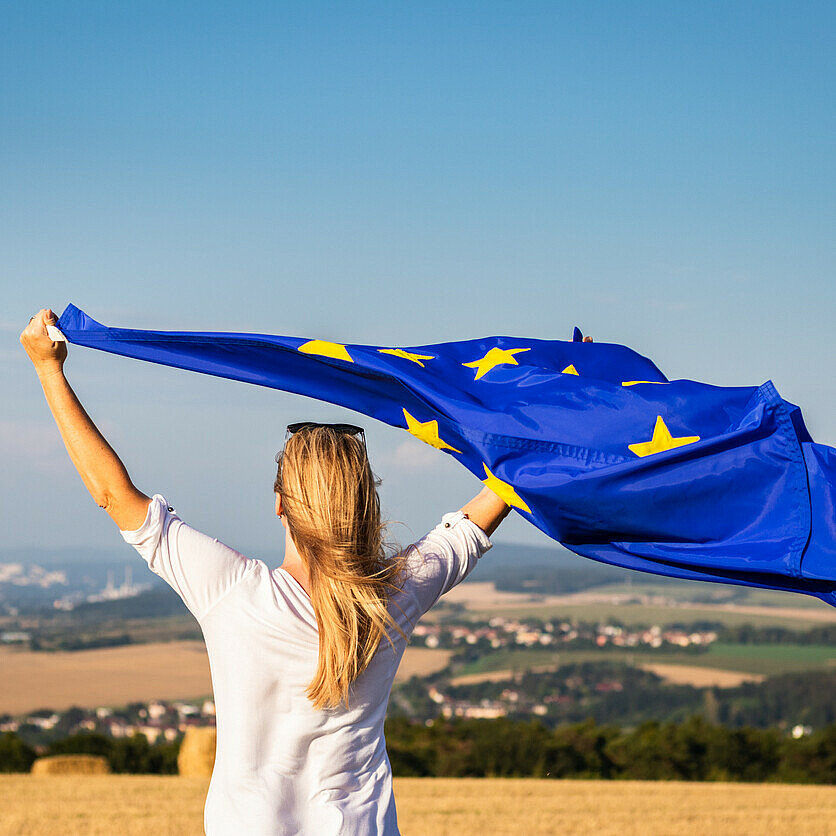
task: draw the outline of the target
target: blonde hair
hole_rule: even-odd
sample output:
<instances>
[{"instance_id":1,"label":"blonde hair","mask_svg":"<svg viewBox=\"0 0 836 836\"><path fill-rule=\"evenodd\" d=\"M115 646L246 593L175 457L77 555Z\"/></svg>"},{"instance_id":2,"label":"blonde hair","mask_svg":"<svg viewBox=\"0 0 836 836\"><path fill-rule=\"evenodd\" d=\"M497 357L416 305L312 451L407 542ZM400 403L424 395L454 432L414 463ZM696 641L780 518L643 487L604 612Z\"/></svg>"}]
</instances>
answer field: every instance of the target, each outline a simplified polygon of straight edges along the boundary
<instances>
[{"instance_id":1,"label":"blonde hair","mask_svg":"<svg viewBox=\"0 0 836 836\"><path fill-rule=\"evenodd\" d=\"M384 636L391 642L390 629L403 633L387 609L392 593L398 589L404 563L400 557L386 557L377 486L362 439L326 426L306 427L291 435L277 459L279 465L274 490L281 495L283 510L292 539L309 572L311 599L319 631L318 667L306 693L316 709L347 706L351 683L366 669Z\"/></svg>"}]
</instances>

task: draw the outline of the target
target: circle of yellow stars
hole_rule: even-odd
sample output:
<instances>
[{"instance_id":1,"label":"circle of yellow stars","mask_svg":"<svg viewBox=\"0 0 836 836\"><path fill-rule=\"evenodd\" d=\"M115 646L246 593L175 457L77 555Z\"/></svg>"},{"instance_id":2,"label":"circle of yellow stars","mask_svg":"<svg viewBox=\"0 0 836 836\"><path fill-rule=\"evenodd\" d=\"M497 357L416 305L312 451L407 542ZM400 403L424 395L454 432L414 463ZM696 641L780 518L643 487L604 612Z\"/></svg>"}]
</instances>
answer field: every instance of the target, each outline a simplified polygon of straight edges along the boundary
<instances>
[{"instance_id":1,"label":"circle of yellow stars","mask_svg":"<svg viewBox=\"0 0 836 836\"><path fill-rule=\"evenodd\" d=\"M627 445L629 450L641 458L664 452L699 441L700 435L674 437L661 415L657 415L651 438ZM528 347L505 349L493 346L480 358L460 364L476 370L474 381L480 380L492 370L500 365L520 365L515 355L530 351ZM462 452L440 438L438 420L421 421L403 408L406 430L415 437L437 449L458 453ZM481 481L509 505L531 514L530 508L510 483L499 478L483 463L485 478ZM298 351L302 353L355 363L346 345L322 340L310 340L299 346ZM401 348L380 348L377 352L400 358L425 368L425 361L436 359L436 355L420 354ZM628 387L645 384L666 385L663 381L622 381L621 386ZM562 369L562 374L580 376L580 372L573 363Z\"/></svg>"}]
</instances>

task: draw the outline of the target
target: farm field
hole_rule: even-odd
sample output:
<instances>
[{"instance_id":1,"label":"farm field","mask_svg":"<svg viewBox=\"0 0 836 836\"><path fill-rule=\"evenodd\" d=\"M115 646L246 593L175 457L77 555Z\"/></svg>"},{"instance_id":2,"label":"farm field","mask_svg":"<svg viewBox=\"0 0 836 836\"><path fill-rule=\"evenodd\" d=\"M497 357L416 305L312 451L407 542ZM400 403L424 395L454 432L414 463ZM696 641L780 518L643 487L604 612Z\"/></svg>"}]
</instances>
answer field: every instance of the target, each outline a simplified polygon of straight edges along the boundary
<instances>
[{"instance_id":1,"label":"farm field","mask_svg":"<svg viewBox=\"0 0 836 836\"><path fill-rule=\"evenodd\" d=\"M544 669L561 665L610 660L624 662L643 667L650 665L674 665L730 671L742 674L765 675L820 669L836 663L836 648L820 645L755 645L714 643L705 652L691 653L632 651L628 649L574 650L518 649L495 652L463 667L457 676L467 676L499 671L517 672L528 669Z\"/></svg>"},{"instance_id":2,"label":"farm field","mask_svg":"<svg viewBox=\"0 0 836 836\"><path fill-rule=\"evenodd\" d=\"M693 836L745 836L768 833L772 836L822 836L833 832L831 824L836 813L836 791L830 787L783 785L659 782L552 781L528 779L394 779L403 836L459 836L478 833L482 836L551 836L557 832L566 836ZM205 779L150 776L35 777L27 775L0 776L0 836L113 836L193 836L202 832L202 808L207 786Z\"/></svg>"},{"instance_id":3,"label":"farm field","mask_svg":"<svg viewBox=\"0 0 836 836\"><path fill-rule=\"evenodd\" d=\"M762 675L714 668L691 666L683 664L641 664L641 668L656 674L671 684L680 685L688 685L698 688L712 687L723 688L735 688L746 682L761 682L766 677Z\"/></svg>"},{"instance_id":4,"label":"farm field","mask_svg":"<svg viewBox=\"0 0 836 836\"><path fill-rule=\"evenodd\" d=\"M701 654L698 658L705 657L705 665L725 669L767 675L830 667L836 662L836 648L823 645L793 645L789 644L775 645L726 644L718 642L711 645L705 654Z\"/></svg>"},{"instance_id":5,"label":"farm field","mask_svg":"<svg viewBox=\"0 0 836 836\"><path fill-rule=\"evenodd\" d=\"M722 584L689 583L685 582L666 583L661 579L651 579L606 584L571 593L561 594L542 593L536 589L512 592L497 589L494 581L469 580L450 591L444 598L444 602L477 611L520 609L522 611L592 605L658 607L668 611L672 608L731 610L766 616L775 615L793 620L804 619L816 622L836 622L836 610L813 596Z\"/></svg>"},{"instance_id":6,"label":"farm field","mask_svg":"<svg viewBox=\"0 0 836 836\"><path fill-rule=\"evenodd\" d=\"M831 609L827 604L812 596L748 587L723 584L691 583L660 583L654 580L643 581L634 579L630 582L596 586L575 594L576 598L603 600L607 598L662 598L676 602L715 606L729 604L742 607L763 607L793 610L812 610L822 613Z\"/></svg>"},{"instance_id":7,"label":"farm field","mask_svg":"<svg viewBox=\"0 0 836 836\"><path fill-rule=\"evenodd\" d=\"M4 672L0 684L0 712L16 713L42 708L64 709L73 706L117 705L153 699L172 699L211 694L208 660L203 643L189 641L125 646L74 652L37 652L0 649L0 668Z\"/></svg>"},{"instance_id":8,"label":"farm field","mask_svg":"<svg viewBox=\"0 0 836 836\"><path fill-rule=\"evenodd\" d=\"M760 682L764 679L763 675L683 664L643 664L636 666L653 673L672 684L684 684L699 688L707 687L730 688L736 687L745 682ZM511 670L499 670L453 677L450 681L453 686L476 684L482 682L499 682L512 679L516 672ZM553 666L544 666L544 670L553 670ZM535 673L542 668L534 668Z\"/></svg>"},{"instance_id":9,"label":"farm field","mask_svg":"<svg viewBox=\"0 0 836 836\"><path fill-rule=\"evenodd\" d=\"M17 713L43 708L64 709L74 706L118 705L154 699L188 699L210 694L212 690L207 656L203 642L184 641L114 647L86 651L49 653L0 649L0 713ZM446 666L451 652L438 649L408 648L397 677L425 676Z\"/></svg>"},{"instance_id":10,"label":"farm field","mask_svg":"<svg viewBox=\"0 0 836 836\"><path fill-rule=\"evenodd\" d=\"M199 626L193 617L188 614L161 617L117 619L92 625L72 625L63 632L79 639L104 639L126 635L130 636L132 643L161 643L175 640L190 641L201 641L202 637Z\"/></svg>"},{"instance_id":11,"label":"farm field","mask_svg":"<svg viewBox=\"0 0 836 836\"><path fill-rule=\"evenodd\" d=\"M562 603L534 603L483 609L475 602L468 603L467 615L482 619L498 616L510 618L573 619L584 622L611 620L627 625L662 625L700 621L720 622L730 627L746 624L758 626L779 626L801 630L836 622L836 608L800 607L779 607L744 605L682 603L675 606L649 606L625 603L578 603L576 596L572 602L562 599Z\"/></svg>"}]
</instances>

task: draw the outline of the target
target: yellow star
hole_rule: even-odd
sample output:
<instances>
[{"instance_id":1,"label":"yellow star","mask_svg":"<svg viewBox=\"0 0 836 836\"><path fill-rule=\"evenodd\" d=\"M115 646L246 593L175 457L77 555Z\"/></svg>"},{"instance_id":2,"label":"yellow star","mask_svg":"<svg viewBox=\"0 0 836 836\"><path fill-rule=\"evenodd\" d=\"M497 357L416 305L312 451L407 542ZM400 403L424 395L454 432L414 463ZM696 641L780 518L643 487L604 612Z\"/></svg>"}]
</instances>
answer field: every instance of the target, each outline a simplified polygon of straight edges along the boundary
<instances>
[{"instance_id":1,"label":"yellow star","mask_svg":"<svg viewBox=\"0 0 836 836\"><path fill-rule=\"evenodd\" d=\"M321 340L311 340L298 347L298 351L307 354L316 355L353 362L355 362L348 352L345 345Z\"/></svg>"},{"instance_id":2,"label":"yellow star","mask_svg":"<svg viewBox=\"0 0 836 836\"><path fill-rule=\"evenodd\" d=\"M478 380L495 367L501 364L506 364L519 365L513 355L522 352L530 350L529 348L509 349L501 349L497 347L493 347L487 352L483 358L470 362L461 364L466 367L476 368L477 370L474 380Z\"/></svg>"},{"instance_id":3,"label":"yellow star","mask_svg":"<svg viewBox=\"0 0 836 836\"><path fill-rule=\"evenodd\" d=\"M520 508L526 512L531 513L530 509L524 501L510 484L496 477L489 469L485 463L483 465L487 478L481 481L509 506Z\"/></svg>"},{"instance_id":4,"label":"yellow star","mask_svg":"<svg viewBox=\"0 0 836 836\"><path fill-rule=\"evenodd\" d=\"M450 450L454 452L461 453L462 451L458 450L440 439L438 429L438 422L435 420L424 422L420 422L404 409L403 412L407 425L407 430L418 439L437 449L444 450Z\"/></svg>"},{"instance_id":5,"label":"yellow star","mask_svg":"<svg viewBox=\"0 0 836 836\"><path fill-rule=\"evenodd\" d=\"M648 384L663 385L666 383L663 381L624 381L620 384L624 387L636 385L641 384Z\"/></svg>"},{"instance_id":6,"label":"yellow star","mask_svg":"<svg viewBox=\"0 0 836 836\"><path fill-rule=\"evenodd\" d=\"M652 440L628 445L630 450L638 456L643 457L666 451L699 441L700 436L680 437L673 438L662 417L658 416L655 425Z\"/></svg>"},{"instance_id":7,"label":"yellow star","mask_svg":"<svg viewBox=\"0 0 836 836\"><path fill-rule=\"evenodd\" d=\"M422 360L436 359L433 355L423 355L409 352L403 349L397 348L395 349L378 349L379 353L384 353L389 354L409 360L418 364L419 366L424 367Z\"/></svg>"},{"instance_id":8,"label":"yellow star","mask_svg":"<svg viewBox=\"0 0 836 836\"><path fill-rule=\"evenodd\" d=\"M565 374L580 375L572 363L562 370L561 374Z\"/></svg>"}]
</instances>

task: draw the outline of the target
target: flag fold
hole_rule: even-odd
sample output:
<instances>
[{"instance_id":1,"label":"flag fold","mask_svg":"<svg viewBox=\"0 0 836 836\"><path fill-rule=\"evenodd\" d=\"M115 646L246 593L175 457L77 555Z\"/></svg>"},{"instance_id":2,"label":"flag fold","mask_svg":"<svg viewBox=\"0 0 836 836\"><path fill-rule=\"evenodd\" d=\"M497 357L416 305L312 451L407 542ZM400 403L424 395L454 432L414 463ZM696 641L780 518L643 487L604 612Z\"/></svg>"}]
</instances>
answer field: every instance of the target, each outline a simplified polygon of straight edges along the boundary
<instances>
[{"instance_id":1,"label":"flag fold","mask_svg":"<svg viewBox=\"0 0 836 836\"><path fill-rule=\"evenodd\" d=\"M459 461L535 526L576 553L614 565L681 578L725 582L808 593L836 605L836 450L812 442L798 408L782 399L770 381L756 387L719 387L688 380L668 380L650 360L621 345L567 341L497 337L410 347L343 344L325 340L242 333L166 332L105 327L71 304L57 323L69 342L143 360L288 391L347 407L401 429Z\"/></svg>"}]
</instances>

